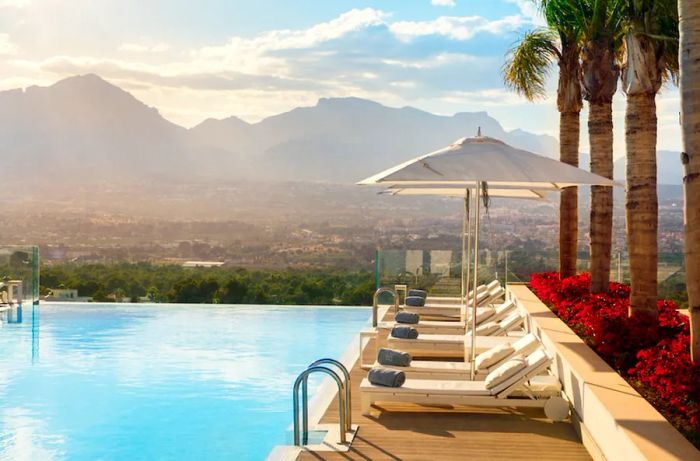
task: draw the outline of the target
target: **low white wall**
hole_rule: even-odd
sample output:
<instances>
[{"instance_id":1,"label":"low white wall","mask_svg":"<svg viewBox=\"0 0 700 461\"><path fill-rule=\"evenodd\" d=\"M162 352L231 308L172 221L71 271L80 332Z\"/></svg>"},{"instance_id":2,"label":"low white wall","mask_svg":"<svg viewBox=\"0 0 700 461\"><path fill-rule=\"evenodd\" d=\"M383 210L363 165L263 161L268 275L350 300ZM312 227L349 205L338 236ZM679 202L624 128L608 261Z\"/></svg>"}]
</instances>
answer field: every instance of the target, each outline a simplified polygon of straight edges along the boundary
<instances>
[{"instance_id":1,"label":"low white wall","mask_svg":"<svg viewBox=\"0 0 700 461\"><path fill-rule=\"evenodd\" d=\"M661 461L666 460L700 460L700 452L689 442L657 411L616 372L609 366L524 285L509 285L510 294L524 312L528 313L531 330L538 336L555 360L554 371L562 382L565 394L571 402L575 413L573 419L578 426L583 443L595 459L630 461L635 460Z\"/></svg>"}]
</instances>

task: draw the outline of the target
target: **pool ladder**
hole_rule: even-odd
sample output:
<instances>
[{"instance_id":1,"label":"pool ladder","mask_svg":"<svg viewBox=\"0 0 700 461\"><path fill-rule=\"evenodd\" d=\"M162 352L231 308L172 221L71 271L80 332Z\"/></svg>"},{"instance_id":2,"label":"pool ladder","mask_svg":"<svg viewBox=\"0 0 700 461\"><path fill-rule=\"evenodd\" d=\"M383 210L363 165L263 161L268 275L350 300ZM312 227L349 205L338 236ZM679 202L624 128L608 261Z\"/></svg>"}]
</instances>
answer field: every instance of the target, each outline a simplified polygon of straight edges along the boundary
<instances>
[{"instance_id":1,"label":"pool ladder","mask_svg":"<svg viewBox=\"0 0 700 461\"><path fill-rule=\"evenodd\" d=\"M392 293L394 300L394 313L398 312L400 307L399 305L400 301L397 291L390 287L379 287L375 292L373 296L372 324L372 327L378 327L378 316L379 300L379 296L384 293Z\"/></svg>"},{"instance_id":2,"label":"pool ladder","mask_svg":"<svg viewBox=\"0 0 700 461\"><path fill-rule=\"evenodd\" d=\"M308 378L311 374L320 373L330 376L336 384L338 388L339 412L339 432L340 444L347 444L346 432L352 432L351 405L350 375L346 367L339 361L329 358L323 358L314 362L298 376L294 384L293 393L294 446L308 445L309 424L308 405ZM299 392L300 386L302 393L301 403L302 409L302 429L299 428ZM328 366L334 366L340 370L344 380L333 370Z\"/></svg>"}]
</instances>

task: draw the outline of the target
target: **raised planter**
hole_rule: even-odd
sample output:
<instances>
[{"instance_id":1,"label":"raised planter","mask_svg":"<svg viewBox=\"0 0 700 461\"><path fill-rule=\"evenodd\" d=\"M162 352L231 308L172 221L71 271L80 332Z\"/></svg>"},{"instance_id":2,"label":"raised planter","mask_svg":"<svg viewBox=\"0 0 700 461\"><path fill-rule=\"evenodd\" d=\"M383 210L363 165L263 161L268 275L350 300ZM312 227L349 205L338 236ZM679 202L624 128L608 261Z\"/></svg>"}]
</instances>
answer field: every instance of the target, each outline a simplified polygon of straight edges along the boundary
<instances>
[{"instance_id":1,"label":"raised planter","mask_svg":"<svg viewBox=\"0 0 700 461\"><path fill-rule=\"evenodd\" d=\"M689 442L655 409L542 302L525 284L509 284L508 293L528 316L529 325L555 359L554 371L562 382L565 394L572 403L574 423L584 444L595 460L648 460L652 461L669 460L700 460L700 452Z\"/></svg>"}]
</instances>

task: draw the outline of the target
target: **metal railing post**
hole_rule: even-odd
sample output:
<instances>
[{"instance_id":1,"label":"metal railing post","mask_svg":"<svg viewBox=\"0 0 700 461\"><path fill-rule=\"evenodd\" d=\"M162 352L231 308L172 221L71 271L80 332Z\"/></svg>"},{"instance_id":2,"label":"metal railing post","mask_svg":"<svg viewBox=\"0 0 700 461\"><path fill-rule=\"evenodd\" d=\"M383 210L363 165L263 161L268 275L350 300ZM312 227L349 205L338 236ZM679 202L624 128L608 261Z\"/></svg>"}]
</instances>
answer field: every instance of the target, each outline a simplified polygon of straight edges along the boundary
<instances>
[{"instance_id":1,"label":"metal railing post","mask_svg":"<svg viewBox=\"0 0 700 461\"><path fill-rule=\"evenodd\" d=\"M330 364L335 366L340 369L345 379L345 386L346 430L351 432L352 428L352 417L351 410L352 412L351 399L351 387L350 374L346 367L339 361L331 358L324 358L316 361L309 365L309 368L325 364Z\"/></svg>"},{"instance_id":2,"label":"metal railing post","mask_svg":"<svg viewBox=\"0 0 700 461\"><path fill-rule=\"evenodd\" d=\"M395 314L399 309L399 298L397 292L393 289L389 287L379 287L375 292L373 298L372 324L373 327L377 327L378 323L378 309L379 297L382 293L386 292L391 293L394 297L394 308Z\"/></svg>"}]
</instances>

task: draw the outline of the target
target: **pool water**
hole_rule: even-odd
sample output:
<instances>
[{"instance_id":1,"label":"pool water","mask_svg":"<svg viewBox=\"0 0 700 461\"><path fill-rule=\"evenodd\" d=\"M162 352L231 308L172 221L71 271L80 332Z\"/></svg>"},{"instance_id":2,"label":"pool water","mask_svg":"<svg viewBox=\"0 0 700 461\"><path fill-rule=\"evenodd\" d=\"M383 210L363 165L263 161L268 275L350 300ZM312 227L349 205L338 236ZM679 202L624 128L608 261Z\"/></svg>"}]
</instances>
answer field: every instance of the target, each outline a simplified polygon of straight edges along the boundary
<instances>
[{"instance_id":1,"label":"pool water","mask_svg":"<svg viewBox=\"0 0 700 461\"><path fill-rule=\"evenodd\" d=\"M292 387L295 378L310 362L322 357L339 358L369 319L369 308L95 304L43 304L39 307L24 309L22 323L4 323L0 329L0 461L43 460L263 460L274 445L290 443ZM312 391L318 384L318 378L310 383Z\"/></svg>"}]
</instances>

